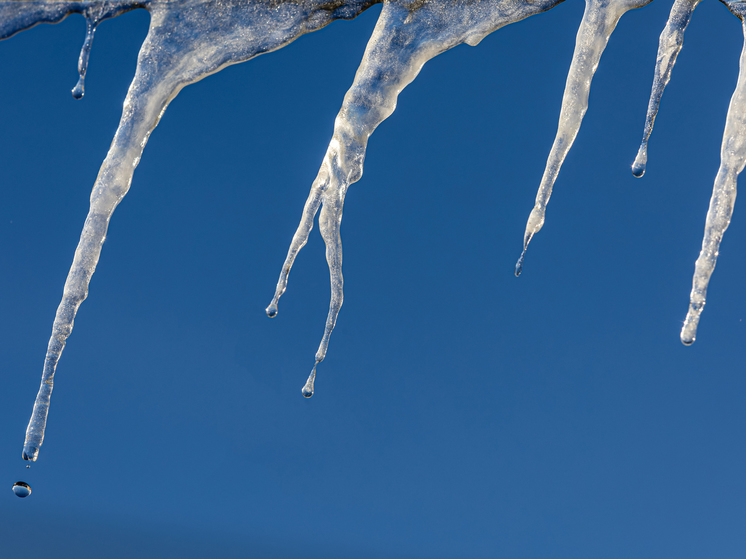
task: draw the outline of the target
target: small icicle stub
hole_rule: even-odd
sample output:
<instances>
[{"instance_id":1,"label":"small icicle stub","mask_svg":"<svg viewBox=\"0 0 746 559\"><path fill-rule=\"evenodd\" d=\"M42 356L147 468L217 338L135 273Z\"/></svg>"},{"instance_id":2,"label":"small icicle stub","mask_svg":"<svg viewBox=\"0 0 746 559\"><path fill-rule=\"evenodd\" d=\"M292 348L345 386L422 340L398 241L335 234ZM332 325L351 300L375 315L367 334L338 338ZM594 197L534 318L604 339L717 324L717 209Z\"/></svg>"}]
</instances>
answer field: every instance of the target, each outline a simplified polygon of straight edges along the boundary
<instances>
[{"instance_id":1,"label":"small icicle stub","mask_svg":"<svg viewBox=\"0 0 746 559\"><path fill-rule=\"evenodd\" d=\"M80 54L78 64L79 79L72 91L73 98L78 99L82 99L85 93L85 81L92 44L96 28L100 20L100 16L103 11L103 5L95 5L85 9L83 12L86 24L86 32L85 39Z\"/></svg>"},{"instance_id":2,"label":"small icicle stub","mask_svg":"<svg viewBox=\"0 0 746 559\"><path fill-rule=\"evenodd\" d=\"M183 88L226 67L284 47L303 34L313 32L338 19L352 19L375 4L383 3L380 16L334 124L334 132L311 188L266 314L274 319L296 257L307 242L317 215L330 275L331 295L328 313L310 376L301 391L306 399L313 395L318 364L324 361L343 302L342 247L340 230L345 198L350 186L361 178L369 137L394 112L399 94L415 79L424 65L434 57L460 44L477 45L485 36L505 26L556 7L563 0L345 0L336 3L323 0L92 0L87 2L0 0L0 40L40 23L57 23L74 12L84 15L87 30L78 63L79 80L73 91L74 98L82 98L94 33L99 22L140 7L151 12L150 28L139 53L136 71L125 100L121 120L93 188L89 210L57 310L43 366L41 383L26 434L23 459L35 462L42 445L56 369L80 304L85 300L112 214L130 188L132 176L149 138L170 103ZM645 6L652 0L587 0L570 63L556 134L524 233L522 250L514 275L521 275L529 244L545 223L547 206L564 161L578 133L588 105L592 79L617 22L627 11ZM721 152L721 160L706 221L701 253L696 262L689 309L681 334L683 344L693 343L723 236L730 222L736 193L736 179L746 163L746 48L741 57L739 79L728 110ZM649 141L662 97L683 43L684 33L700 0L675 0L660 40L642 140L631 171L639 178L646 172ZM744 21L743 2L724 2L735 16Z\"/></svg>"}]
</instances>

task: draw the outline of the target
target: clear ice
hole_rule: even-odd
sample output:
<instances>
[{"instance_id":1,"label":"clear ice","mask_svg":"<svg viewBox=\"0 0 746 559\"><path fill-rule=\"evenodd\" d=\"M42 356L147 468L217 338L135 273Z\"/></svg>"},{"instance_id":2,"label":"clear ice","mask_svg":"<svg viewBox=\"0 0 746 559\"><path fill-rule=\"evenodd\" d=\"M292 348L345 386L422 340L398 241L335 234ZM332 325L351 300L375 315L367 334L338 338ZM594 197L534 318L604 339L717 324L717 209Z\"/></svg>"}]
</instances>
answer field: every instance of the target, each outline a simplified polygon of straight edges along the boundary
<instances>
[{"instance_id":1,"label":"clear ice","mask_svg":"<svg viewBox=\"0 0 746 559\"><path fill-rule=\"evenodd\" d=\"M520 276L528 246L532 238L544 225L546 208L562 164L578 133L584 116L587 110L592 79L610 37L622 15L630 10L647 5L653 0L586 0L585 11L577 34L575 48L563 96L557 133L549 155L534 206L529 216L524 235L523 249L515 267L515 275Z\"/></svg>"},{"instance_id":2,"label":"clear ice","mask_svg":"<svg viewBox=\"0 0 746 559\"><path fill-rule=\"evenodd\" d=\"M649 101L642 141L638 153L632 166L632 172L634 176L639 178L644 175L646 168L648 143L660 105L661 99L669 80L678 55L682 49L684 34L694 10L701 0L676 0L673 5L666 25L660 37L651 96Z\"/></svg>"},{"instance_id":3,"label":"clear ice","mask_svg":"<svg viewBox=\"0 0 746 559\"><path fill-rule=\"evenodd\" d=\"M75 2L65 0L0 0L0 40L39 23L57 23L73 12L85 16L86 32L78 64L80 78L72 93L77 100L83 96L88 60L97 24L137 7L147 9L151 14L150 29L139 53L136 72L125 99L121 121L94 185L89 210L55 318L43 368L42 380L26 435L23 458L35 462L42 444L57 364L72 330L76 311L88 294L88 285L96 268L111 216L127 192L147 141L170 103L183 88L230 65L282 48L304 33L316 31L336 19L352 19L374 4L384 3L379 19L334 125L334 133L313 184L280 273L275 293L265 313L274 318L296 256L306 243L317 213L330 273L331 297L326 323L310 376L301 391L305 398L313 396L317 367L324 359L343 301L342 248L340 231L344 200L349 186L361 178L368 139L378 125L394 112L399 93L416 78L426 61L462 43L476 46L488 33L554 7L563 0L315 0L102 0ZM523 250L514 272L520 275L529 242L544 224L546 207L563 162L576 137L588 106L591 82L610 37L623 13L644 6L652 0L586 0L563 96L557 132L524 234ZM736 179L746 163L746 53L744 49L738 82L728 113L721 153L721 161L707 218L702 251L696 263L690 308L680 337L685 344L692 344L722 237L730 221L736 190ZM698 0L676 0L660 41L642 143L632 170L639 177L645 172L648 142L662 95L683 42L683 35ZM740 2L724 3L743 21Z\"/></svg>"}]
</instances>

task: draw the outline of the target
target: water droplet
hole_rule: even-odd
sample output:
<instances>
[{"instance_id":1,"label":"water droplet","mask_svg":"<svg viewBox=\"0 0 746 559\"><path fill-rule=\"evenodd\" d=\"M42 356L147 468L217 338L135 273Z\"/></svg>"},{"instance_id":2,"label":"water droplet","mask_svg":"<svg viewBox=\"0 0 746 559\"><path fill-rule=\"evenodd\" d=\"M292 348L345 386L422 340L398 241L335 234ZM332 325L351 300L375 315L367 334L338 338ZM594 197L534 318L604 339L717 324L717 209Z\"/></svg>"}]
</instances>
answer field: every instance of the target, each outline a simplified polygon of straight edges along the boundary
<instances>
[{"instance_id":1,"label":"water droplet","mask_svg":"<svg viewBox=\"0 0 746 559\"><path fill-rule=\"evenodd\" d=\"M307 381L302 390L302 394L304 398L311 398L314 393L314 384L316 373L316 367L317 363L314 366L312 371L307 380Z\"/></svg>"},{"instance_id":2,"label":"water droplet","mask_svg":"<svg viewBox=\"0 0 746 559\"><path fill-rule=\"evenodd\" d=\"M269 318L273 318L277 315L278 311L277 305L273 303L271 304L266 309L266 313Z\"/></svg>"},{"instance_id":3,"label":"water droplet","mask_svg":"<svg viewBox=\"0 0 746 559\"><path fill-rule=\"evenodd\" d=\"M29 464L27 464L26 467L26 469L30 469L31 465Z\"/></svg>"},{"instance_id":4,"label":"water droplet","mask_svg":"<svg viewBox=\"0 0 746 559\"><path fill-rule=\"evenodd\" d=\"M78 100L82 99L85 93L85 75L80 75L79 79L76 85L72 91L72 95L74 99Z\"/></svg>"},{"instance_id":5,"label":"water droplet","mask_svg":"<svg viewBox=\"0 0 746 559\"><path fill-rule=\"evenodd\" d=\"M24 498L30 495L32 491L30 486L26 483L22 481L18 481L13 485L12 489L15 494L20 498Z\"/></svg>"},{"instance_id":6,"label":"water droplet","mask_svg":"<svg viewBox=\"0 0 746 559\"><path fill-rule=\"evenodd\" d=\"M644 175L646 170L647 156L647 146L644 142L640 147L638 153L634 162L632 166L632 173L636 178L640 178Z\"/></svg>"},{"instance_id":7,"label":"water droplet","mask_svg":"<svg viewBox=\"0 0 746 559\"><path fill-rule=\"evenodd\" d=\"M72 92L73 97L78 100L83 98L85 91L85 78L93 39L99 20L89 12L84 12L86 19L86 36L80 54L78 64L79 79Z\"/></svg>"}]
</instances>

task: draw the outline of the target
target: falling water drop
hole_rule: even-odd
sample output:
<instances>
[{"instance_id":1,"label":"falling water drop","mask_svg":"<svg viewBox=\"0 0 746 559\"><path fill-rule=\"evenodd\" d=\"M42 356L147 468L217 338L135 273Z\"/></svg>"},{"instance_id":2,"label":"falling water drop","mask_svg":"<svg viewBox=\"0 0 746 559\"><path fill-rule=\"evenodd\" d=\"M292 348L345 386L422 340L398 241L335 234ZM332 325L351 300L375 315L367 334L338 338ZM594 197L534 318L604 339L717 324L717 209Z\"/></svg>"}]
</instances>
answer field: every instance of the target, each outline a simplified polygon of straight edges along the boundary
<instances>
[{"instance_id":1,"label":"falling water drop","mask_svg":"<svg viewBox=\"0 0 746 559\"><path fill-rule=\"evenodd\" d=\"M26 469L30 469L31 465L29 464L27 464L26 467Z\"/></svg>"},{"instance_id":2,"label":"falling water drop","mask_svg":"<svg viewBox=\"0 0 746 559\"><path fill-rule=\"evenodd\" d=\"M32 491L30 486L26 483L22 481L18 481L13 485L12 489L15 494L20 498L24 498L30 495Z\"/></svg>"}]
</instances>

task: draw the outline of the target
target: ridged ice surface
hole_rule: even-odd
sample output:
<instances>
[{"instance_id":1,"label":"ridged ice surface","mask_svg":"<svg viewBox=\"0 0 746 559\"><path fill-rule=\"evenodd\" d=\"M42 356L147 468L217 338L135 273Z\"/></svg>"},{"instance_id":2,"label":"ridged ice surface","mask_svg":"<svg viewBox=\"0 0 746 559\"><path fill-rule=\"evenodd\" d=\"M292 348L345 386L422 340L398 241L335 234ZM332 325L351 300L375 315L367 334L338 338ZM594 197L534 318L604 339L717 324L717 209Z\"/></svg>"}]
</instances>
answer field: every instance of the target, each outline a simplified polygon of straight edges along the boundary
<instances>
[{"instance_id":1,"label":"ridged ice surface","mask_svg":"<svg viewBox=\"0 0 746 559\"><path fill-rule=\"evenodd\" d=\"M145 146L171 100L184 87L226 67L285 46L304 33L317 30L336 19L352 19L379 0L125 0L73 2L61 1L0 0L0 40L39 23L57 23L73 12L85 16L86 31L78 63L79 79L72 96L83 98L88 59L97 23L132 9L145 8L151 13L150 29L139 53L136 72L125 99L121 120L92 190L89 210L55 318L43 368L42 380L26 435L23 458L35 461L42 445L57 364L72 330L77 309L87 296L89 283L97 265L111 216L128 191ZM288 277L298 253L306 243L317 214L330 273L331 295L328 314L312 370L301 392L306 398L313 396L318 364L324 360L343 301L341 224L344 202L349 186L361 178L368 140L377 126L394 112L399 94L414 79L428 60L462 43L477 45L486 35L506 25L552 8L563 0L386 0L353 82L335 122L333 134L282 267L273 299L266 310L268 317L277 317L279 300L287 288ZM523 251L514 271L519 276L529 242L544 224L546 207L563 162L576 137L588 106L592 78L611 35L623 13L646 5L652 0L586 0L564 91L557 132L524 234ZM741 57L741 70L727 116L720 164L707 217L702 251L696 263L690 307L680 338L686 344L692 344L723 235L730 222L736 193L736 180L746 161L746 48ZM699 0L676 0L661 37L642 143L632 171L639 177L645 172L647 145L664 90L683 42L683 35ZM743 22L742 2L725 3Z\"/></svg>"}]
</instances>

